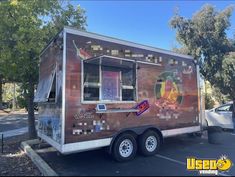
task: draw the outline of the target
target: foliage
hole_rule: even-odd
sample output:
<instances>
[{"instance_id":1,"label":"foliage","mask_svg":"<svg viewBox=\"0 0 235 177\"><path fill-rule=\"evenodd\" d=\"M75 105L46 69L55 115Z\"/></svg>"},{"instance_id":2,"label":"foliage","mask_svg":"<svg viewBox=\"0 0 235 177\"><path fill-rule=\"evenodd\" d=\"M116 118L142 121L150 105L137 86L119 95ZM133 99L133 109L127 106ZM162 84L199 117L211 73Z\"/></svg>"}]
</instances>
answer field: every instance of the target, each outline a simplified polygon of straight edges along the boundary
<instances>
[{"instance_id":1,"label":"foliage","mask_svg":"<svg viewBox=\"0 0 235 177\"><path fill-rule=\"evenodd\" d=\"M223 78L223 82L221 82L221 86L220 87L222 88L221 91L223 94L228 94L232 97L230 98L235 98L235 52L231 52L230 54L226 55L223 61L222 66L223 69L221 73L221 77Z\"/></svg>"},{"instance_id":2,"label":"foliage","mask_svg":"<svg viewBox=\"0 0 235 177\"><path fill-rule=\"evenodd\" d=\"M177 53L181 54L190 55L190 50L189 52L188 48L184 47L178 48L174 47L172 50Z\"/></svg>"},{"instance_id":3,"label":"foliage","mask_svg":"<svg viewBox=\"0 0 235 177\"><path fill-rule=\"evenodd\" d=\"M17 104L19 108L26 108L26 111L28 109L27 106L27 99L26 101L23 95L18 95L17 98Z\"/></svg>"},{"instance_id":4,"label":"foliage","mask_svg":"<svg viewBox=\"0 0 235 177\"><path fill-rule=\"evenodd\" d=\"M205 109L212 109L214 107L215 103L213 99L211 94L206 94L205 97Z\"/></svg>"},{"instance_id":5,"label":"foliage","mask_svg":"<svg viewBox=\"0 0 235 177\"><path fill-rule=\"evenodd\" d=\"M1 43L0 48L0 60L1 64L0 73L10 80L20 82L22 83L22 88L24 91L24 97L27 101L29 122L29 129L34 125L34 112L33 108L34 88L38 79L38 72L39 56L40 52L50 39L52 37L65 25L71 25L85 30L86 22L85 12L79 5L76 9L66 1L65 5L62 0L52 0L48 1L44 0L7 0L9 1L0 2L0 39ZM35 127L34 129L34 137L35 135Z\"/></svg>"},{"instance_id":6,"label":"foliage","mask_svg":"<svg viewBox=\"0 0 235 177\"><path fill-rule=\"evenodd\" d=\"M233 86L228 84L233 84L232 80L229 81L232 77L234 73L231 72L232 68L231 64L230 59L223 60L228 53L234 49L234 45L228 38L227 40L226 31L230 26L230 18L232 14L233 10L232 6L227 7L222 11L217 11L214 6L208 5L203 6L201 10L194 14L191 19L187 19L177 14L172 18L170 23L172 27L177 30L177 39L182 45L182 47L187 49L190 55L194 56L195 59L198 59L202 75L214 86L220 88L221 92L227 93L232 97L234 97L234 92L232 92ZM226 72L223 71L226 67ZM228 79L226 82L226 78ZM226 87L226 89L223 88Z\"/></svg>"},{"instance_id":7,"label":"foliage","mask_svg":"<svg viewBox=\"0 0 235 177\"><path fill-rule=\"evenodd\" d=\"M216 101L220 104L224 104L228 102L229 101L231 100L229 98L228 95L226 95L222 93L221 93L220 89L216 87L212 87L212 95L214 100Z\"/></svg>"},{"instance_id":8,"label":"foliage","mask_svg":"<svg viewBox=\"0 0 235 177\"><path fill-rule=\"evenodd\" d=\"M14 96L14 84L12 83L5 83L3 86L3 101L5 102L9 102L13 100ZM16 97L20 95L20 84L15 84L16 96Z\"/></svg>"},{"instance_id":9,"label":"foliage","mask_svg":"<svg viewBox=\"0 0 235 177\"><path fill-rule=\"evenodd\" d=\"M64 10L60 1L56 0L47 1L27 0L12 0L5 2L1 2L0 7L1 24L0 27L1 40L4 44L3 52L1 52L3 60L6 60L4 69L6 70L5 74L8 73L10 80L16 80L22 82L28 81L30 75L33 81L37 81L38 75L37 76L38 66L38 57L40 52L49 40L52 37L65 25L72 25L84 29L85 22L84 11L79 7L75 10L72 5L68 4ZM51 21L43 20L47 18L51 19ZM8 70L11 69L11 72Z\"/></svg>"}]
</instances>

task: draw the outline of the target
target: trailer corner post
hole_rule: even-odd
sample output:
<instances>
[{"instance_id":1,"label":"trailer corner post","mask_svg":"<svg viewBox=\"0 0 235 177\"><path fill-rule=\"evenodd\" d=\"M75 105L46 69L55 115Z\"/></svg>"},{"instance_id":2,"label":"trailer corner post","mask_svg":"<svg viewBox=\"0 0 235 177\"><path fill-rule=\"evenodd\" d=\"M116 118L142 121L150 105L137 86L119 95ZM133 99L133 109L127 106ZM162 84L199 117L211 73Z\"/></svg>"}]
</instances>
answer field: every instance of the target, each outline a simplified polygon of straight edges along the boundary
<instances>
[{"instance_id":1,"label":"trailer corner post","mask_svg":"<svg viewBox=\"0 0 235 177\"><path fill-rule=\"evenodd\" d=\"M196 64L197 78L198 93L198 98L199 96L198 102L199 106L198 104L199 114L198 112L199 119L200 131L204 130L203 129L203 127L202 122L203 124L202 117L202 100L201 93L200 74L199 66L198 61Z\"/></svg>"},{"instance_id":2,"label":"trailer corner post","mask_svg":"<svg viewBox=\"0 0 235 177\"><path fill-rule=\"evenodd\" d=\"M63 146L65 143L65 119L66 113L65 108L66 107L65 104L66 95L65 97L66 91L65 93L66 85L66 52L67 48L66 43L66 33L67 33L65 28L64 27L63 36L63 60L62 64L63 62L63 67L62 71L63 69L62 88L62 125L61 130L62 128L61 135L61 145Z\"/></svg>"}]
</instances>

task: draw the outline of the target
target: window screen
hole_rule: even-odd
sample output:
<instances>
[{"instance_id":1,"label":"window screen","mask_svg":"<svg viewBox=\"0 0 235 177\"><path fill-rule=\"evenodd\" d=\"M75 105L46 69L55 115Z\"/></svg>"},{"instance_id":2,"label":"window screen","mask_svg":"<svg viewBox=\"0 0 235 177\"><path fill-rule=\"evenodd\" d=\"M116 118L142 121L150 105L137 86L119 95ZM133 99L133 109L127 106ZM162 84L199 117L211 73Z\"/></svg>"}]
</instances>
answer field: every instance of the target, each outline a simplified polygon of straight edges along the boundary
<instances>
[{"instance_id":1,"label":"window screen","mask_svg":"<svg viewBox=\"0 0 235 177\"><path fill-rule=\"evenodd\" d=\"M84 63L84 82L87 83L99 83L99 65L87 63Z\"/></svg>"},{"instance_id":2,"label":"window screen","mask_svg":"<svg viewBox=\"0 0 235 177\"><path fill-rule=\"evenodd\" d=\"M136 84L136 67L135 63L126 61L125 64L129 67L127 68L122 69L122 100L125 101L133 101L135 100Z\"/></svg>"},{"instance_id":3,"label":"window screen","mask_svg":"<svg viewBox=\"0 0 235 177\"><path fill-rule=\"evenodd\" d=\"M84 90L84 100L91 101L95 101L99 100L99 88L85 87Z\"/></svg>"},{"instance_id":4,"label":"window screen","mask_svg":"<svg viewBox=\"0 0 235 177\"><path fill-rule=\"evenodd\" d=\"M98 101L99 99L99 92L100 88L99 77L99 65L87 63L84 63L84 100L89 101Z\"/></svg>"}]
</instances>

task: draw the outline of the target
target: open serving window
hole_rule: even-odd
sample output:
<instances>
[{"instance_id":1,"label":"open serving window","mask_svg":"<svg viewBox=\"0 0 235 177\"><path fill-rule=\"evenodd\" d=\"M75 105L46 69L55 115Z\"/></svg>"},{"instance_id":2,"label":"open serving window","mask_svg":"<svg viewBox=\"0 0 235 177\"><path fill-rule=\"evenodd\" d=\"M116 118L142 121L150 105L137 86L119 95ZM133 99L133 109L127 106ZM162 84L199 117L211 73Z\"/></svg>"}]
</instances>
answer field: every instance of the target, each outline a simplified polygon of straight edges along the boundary
<instances>
[{"instance_id":1,"label":"open serving window","mask_svg":"<svg viewBox=\"0 0 235 177\"><path fill-rule=\"evenodd\" d=\"M34 102L55 102L56 96L56 69L53 69L50 73L39 80L39 85L38 83L37 91L35 95Z\"/></svg>"},{"instance_id":2,"label":"open serving window","mask_svg":"<svg viewBox=\"0 0 235 177\"><path fill-rule=\"evenodd\" d=\"M82 88L83 96L83 101L86 102L92 101L99 102L117 102L136 101L136 64L135 60L132 60L103 55L103 56L87 59L83 61L83 90Z\"/></svg>"}]
</instances>

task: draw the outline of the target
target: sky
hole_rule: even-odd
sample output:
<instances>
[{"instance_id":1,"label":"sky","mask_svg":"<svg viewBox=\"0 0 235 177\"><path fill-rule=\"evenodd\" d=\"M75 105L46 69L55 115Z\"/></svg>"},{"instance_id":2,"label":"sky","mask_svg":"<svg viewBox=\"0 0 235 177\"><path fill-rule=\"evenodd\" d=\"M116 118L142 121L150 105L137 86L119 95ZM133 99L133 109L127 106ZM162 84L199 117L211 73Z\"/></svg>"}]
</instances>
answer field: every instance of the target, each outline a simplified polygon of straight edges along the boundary
<instances>
[{"instance_id":1,"label":"sky","mask_svg":"<svg viewBox=\"0 0 235 177\"><path fill-rule=\"evenodd\" d=\"M193 14L201 9L204 4L211 4L215 6L217 10L222 10L230 5L235 5L235 1L203 1L191 0L193 1L186 0L176 1L172 0L150 1L126 1L122 0L118 1L104 1L98 0L94 1L90 0L83 0L81 1L71 0L71 3L75 6L79 5L86 10L87 22L87 31L113 37L130 41L155 47L170 50L174 47L179 46L176 40L176 31L172 29L169 24L170 20L174 14L175 10L178 9L179 14L187 18L191 18ZM232 38L235 33L235 12L234 10L231 20L231 28L227 31L228 37Z\"/></svg>"}]
</instances>

